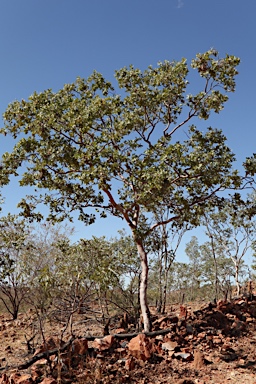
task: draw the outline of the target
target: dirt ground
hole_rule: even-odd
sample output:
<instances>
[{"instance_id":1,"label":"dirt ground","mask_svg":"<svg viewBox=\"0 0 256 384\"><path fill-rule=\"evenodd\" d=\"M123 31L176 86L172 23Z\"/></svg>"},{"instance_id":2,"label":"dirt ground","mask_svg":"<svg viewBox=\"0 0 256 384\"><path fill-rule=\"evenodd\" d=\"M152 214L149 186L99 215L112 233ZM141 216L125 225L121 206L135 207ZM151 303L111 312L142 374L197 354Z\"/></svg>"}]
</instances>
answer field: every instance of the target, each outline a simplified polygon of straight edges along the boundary
<instances>
[{"instance_id":1,"label":"dirt ground","mask_svg":"<svg viewBox=\"0 0 256 384\"><path fill-rule=\"evenodd\" d=\"M153 335L147 337L148 343L143 352L132 351L130 347L131 337L114 337L102 347L103 325L86 317L86 314L76 315L73 325L72 334L80 343L86 339L86 350L75 355L74 349L65 355L68 363L63 364L65 351L60 351L51 355L47 363L45 356L25 369L18 369L19 365L29 361L38 353L45 349L36 349L43 344L42 335L37 317L31 310L20 314L17 320L11 321L6 314L0 315L0 334L1 338L0 355L0 384L18 383L20 384L33 383L137 383L160 384L165 383L174 384L237 384L256 384L256 297L250 298L238 298L229 303L221 301L216 305L212 304L172 306L166 315L157 315L152 308ZM62 325L48 321L42 324L45 340L52 338L57 343L49 346L48 351L53 350L64 331L64 341L70 340L71 336L70 330ZM109 324L109 333L113 335L134 332L133 325L126 324L129 329L120 329L121 318L114 315ZM51 370L48 366L51 361Z\"/></svg>"}]
</instances>

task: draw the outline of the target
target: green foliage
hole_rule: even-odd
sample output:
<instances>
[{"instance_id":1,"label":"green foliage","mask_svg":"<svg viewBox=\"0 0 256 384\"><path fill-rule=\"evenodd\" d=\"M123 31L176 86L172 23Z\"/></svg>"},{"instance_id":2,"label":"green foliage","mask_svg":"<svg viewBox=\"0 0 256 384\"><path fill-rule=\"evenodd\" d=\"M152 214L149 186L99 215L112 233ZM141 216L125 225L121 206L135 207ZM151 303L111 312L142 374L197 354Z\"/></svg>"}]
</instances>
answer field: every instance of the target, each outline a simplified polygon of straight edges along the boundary
<instances>
[{"instance_id":1,"label":"green foliage","mask_svg":"<svg viewBox=\"0 0 256 384\"><path fill-rule=\"evenodd\" d=\"M219 113L228 99L228 92L234 92L239 58L229 55L219 59L217 50L212 49L202 54L198 54L191 64L192 70L196 70L203 83L201 90L193 95L187 92L189 69L185 58L178 62L161 61L157 67L150 66L144 72L131 66L114 72L121 94L96 71L87 79L78 78L74 83L66 85L56 93L49 89L39 94L35 92L29 99L11 103L4 114L5 127L0 131L18 140L12 152L3 154L0 176L1 184L7 184L10 175L19 175L19 168L24 165L25 171L20 178L20 186L32 186L33 193L18 204L22 209L23 215L31 220L42 220L42 214L35 209L42 202L49 207L49 220L61 221L67 218L72 220L74 211L78 211L80 220L87 224L95 222L97 211L102 218L112 215L124 219L130 228L140 255L142 271L141 276L140 297L145 329L150 331L150 322L146 296L148 265L144 242L149 233L159 226L170 223L179 227L188 222L197 226L205 208L219 203L218 193L228 188L238 188L243 180L232 167L235 157L226 144L226 139L220 130L210 127L203 133L192 124L192 119L197 118L207 120L212 112ZM169 217L163 221L155 220L154 213L167 208ZM182 127L188 128L187 139L182 140L174 135Z\"/></svg>"},{"instance_id":2,"label":"green foliage","mask_svg":"<svg viewBox=\"0 0 256 384\"><path fill-rule=\"evenodd\" d=\"M9 214L8 215L0 219L0 298L8 312L12 315L13 319L17 318L20 305L24 300L27 293L27 286L28 280L25 271L25 262L27 255L31 249L30 230L26 221L21 219L17 216Z\"/></svg>"},{"instance_id":3,"label":"green foliage","mask_svg":"<svg viewBox=\"0 0 256 384\"><path fill-rule=\"evenodd\" d=\"M206 229L206 233L210 239L213 254L220 251L232 261L235 280L237 288L237 295L240 295L240 280L243 274L244 260L245 257L251 249L252 245L255 240L255 236L256 224L253 218L255 210L255 194L248 195L244 202L240 196L235 194L230 201L225 201L220 209L211 210L211 212L205 212L202 222Z\"/></svg>"},{"instance_id":4,"label":"green foliage","mask_svg":"<svg viewBox=\"0 0 256 384\"><path fill-rule=\"evenodd\" d=\"M124 90L124 96L116 94L111 84L104 79L101 74L95 72L86 80L79 78L75 83L66 85L58 92L47 90L39 94L35 93L27 100L11 103L4 114L5 126L1 131L15 138L20 138L11 153L4 153L2 167L2 180L4 184L9 174L18 174L18 169L22 164L27 167L20 180L21 186L34 186L35 192L29 199L21 200L20 206L27 217L41 219L41 214L34 211L38 203L42 202L50 207L50 219L61 220L72 215L75 210L79 211L79 219L89 224L95 221L95 214L86 209L93 206L104 217L108 214L124 218L133 231L141 237L150 227L144 225L142 212L150 212L157 207L168 207L171 214L169 220L190 221L196 225L204 205L211 201L216 192L232 186L239 187L240 179L236 172L231 170L234 156L225 143L226 137L218 130L210 128L203 134L194 125L189 128L189 138L182 143L174 140L174 133L195 117L207 119L212 111L219 112L228 98L227 92L233 92L239 59L229 55L220 59L216 50L197 55L191 65L205 81L203 91L193 95L185 95L188 82L189 69L185 59L178 62L160 62L156 68L150 67L143 72L131 66L120 69L115 75L120 89ZM41 189L48 191L42 194L36 192ZM178 121L184 114L188 114L184 120Z\"/></svg>"},{"instance_id":5,"label":"green foliage","mask_svg":"<svg viewBox=\"0 0 256 384\"><path fill-rule=\"evenodd\" d=\"M224 296L229 289L231 284L231 280L233 276L233 265L232 261L225 253L224 247L217 244L217 242L212 243L208 241L200 245L196 236L193 236L188 244L186 244L186 253L190 261L188 265L189 275L188 281L190 282L191 299L197 297L203 294L212 300L217 299Z\"/></svg>"}]
</instances>

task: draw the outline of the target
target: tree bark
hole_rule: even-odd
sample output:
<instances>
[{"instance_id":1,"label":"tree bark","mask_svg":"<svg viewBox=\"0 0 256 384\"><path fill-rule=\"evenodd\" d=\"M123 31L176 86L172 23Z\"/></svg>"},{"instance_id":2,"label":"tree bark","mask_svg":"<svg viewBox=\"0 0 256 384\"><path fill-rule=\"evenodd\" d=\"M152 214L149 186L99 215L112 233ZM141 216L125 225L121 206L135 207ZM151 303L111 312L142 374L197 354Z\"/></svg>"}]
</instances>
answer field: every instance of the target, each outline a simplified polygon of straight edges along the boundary
<instances>
[{"instance_id":1,"label":"tree bark","mask_svg":"<svg viewBox=\"0 0 256 384\"><path fill-rule=\"evenodd\" d=\"M237 293L236 293L238 297L240 295L240 291L239 276L239 264L237 263L235 263L235 279L236 283Z\"/></svg>"},{"instance_id":2,"label":"tree bark","mask_svg":"<svg viewBox=\"0 0 256 384\"><path fill-rule=\"evenodd\" d=\"M148 262L147 253L146 253L142 243L140 240L136 239L136 243L141 262L141 270L140 291L140 302L141 310L143 318L144 326L144 331L146 332L150 332L151 330L150 312L148 307L147 298L148 273Z\"/></svg>"},{"instance_id":3,"label":"tree bark","mask_svg":"<svg viewBox=\"0 0 256 384\"><path fill-rule=\"evenodd\" d=\"M159 260L159 276L158 293L158 299L157 308L157 312L160 313L162 312L163 297L162 292L163 294L162 283L162 257L160 257Z\"/></svg>"}]
</instances>

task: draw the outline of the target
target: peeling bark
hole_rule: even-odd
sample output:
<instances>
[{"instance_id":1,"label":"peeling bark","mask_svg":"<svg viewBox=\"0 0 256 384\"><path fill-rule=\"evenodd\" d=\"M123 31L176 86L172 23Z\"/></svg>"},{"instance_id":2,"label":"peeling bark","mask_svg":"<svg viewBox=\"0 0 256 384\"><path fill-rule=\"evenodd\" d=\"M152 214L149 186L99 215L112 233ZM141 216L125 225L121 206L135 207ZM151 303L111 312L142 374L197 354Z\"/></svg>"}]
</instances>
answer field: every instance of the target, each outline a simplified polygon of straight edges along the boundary
<instances>
[{"instance_id":1,"label":"peeling bark","mask_svg":"<svg viewBox=\"0 0 256 384\"><path fill-rule=\"evenodd\" d=\"M147 296L148 274L148 260L147 255L143 246L142 242L136 239L136 243L141 262L141 266L142 272L141 270L140 289L140 303L141 309L144 325L144 331L146 332L150 332L151 328L150 313L147 301Z\"/></svg>"}]
</instances>

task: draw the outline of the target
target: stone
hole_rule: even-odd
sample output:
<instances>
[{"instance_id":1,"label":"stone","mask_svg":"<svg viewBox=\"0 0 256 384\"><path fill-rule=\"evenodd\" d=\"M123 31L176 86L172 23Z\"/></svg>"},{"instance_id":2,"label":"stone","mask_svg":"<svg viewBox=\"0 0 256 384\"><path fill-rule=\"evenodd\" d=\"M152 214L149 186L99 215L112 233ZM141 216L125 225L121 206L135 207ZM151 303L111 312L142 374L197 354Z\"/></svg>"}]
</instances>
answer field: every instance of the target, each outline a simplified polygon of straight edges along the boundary
<instances>
[{"instance_id":1,"label":"stone","mask_svg":"<svg viewBox=\"0 0 256 384\"><path fill-rule=\"evenodd\" d=\"M183 318L187 319L188 312L186 307L182 305L180 305L179 317L180 319Z\"/></svg>"},{"instance_id":2,"label":"stone","mask_svg":"<svg viewBox=\"0 0 256 384\"><path fill-rule=\"evenodd\" d=\"M85 355L88 349L88 343L87 339L83 338L81 339L77 339L73 341L72 346L72 353L74 353L80 355Z\"/></svg>"},{"instance_id":3,"label":"stone","mask_svg":"<svg viewBox=\"0 0 256 384\"><path fill-rule=\"evenodd\" d=\"M33 381L39 382L39 380L43 375L43 371L39 369L35 366L32 366L31 369L31 376Z\"/></svg>"},{"instance_id":4,"label":"stone","mask_svg":"<svg viewBox=\"0 0 256 384\"><path fill-rule=\"evenodd\" d=\"M135 361L133 357L130 358L125 361L125 368L127 371L131 371L134 370L135 366Z\"/></svg>"},{"instance_id":5,"label":"stone","mask_svg":"<svg viewBox=\"0 0 256 384\"><path fill-rule=\"evenodd\" d=\"M113 336L112 335L108 335L101 339L97 338L96 338L93 343L93 348L98 349L100 351L107 350L111 348L114 343L115 340Z\"/></svg>"},{"instance_id":6,"label":"stone","mask_svg":"<svg viewBox=\"0 0 256 384\"><path fill-rule=\"evenodd\" d=\"M0 379L0 384L9 384L9 380L7 375L4 373Z\"/></svg>"},{"instance_id":7,"label":"stone","mask_svg":"<svg viewBox=\"0 0 256 384\"><path fill-rule=\"evenodd\" d=\"M194 353L194 360L193 365L195 369L199 370L203 367L205 363L203 354L199 351L197 349Z\"/></svg>"},{"instance_id":8,"label":"stone","mask_svg":"<svg viewBox=\"0 0 256 384\"><path fill-rule=\"evenodd\" d=\"M16 382L18 384L29 384L33 383L33 381L31 375L25 374L26 375L22 375Z\"/></svg>"},{"instance_id":9,"label":"stone","mask_svg":"<svg viewBox=\"0 0 256 384\"><path fill-rule=\"evenodd\" d=\"M191 353L177 352L176 354L175 352L173 356L176 358L181 359L185 361L191 361L192 359L192 355Z\"/></svg>"},{"instance_id":10,"label":"stone","mask_svg":"<svg viewBox=\"0 0 256 384\"><path fill-rule=\"evenodd\" d=\"M7 380L7 383L24 384L29 384L33 383L33 381L30 375L26 374L22 375L18 373L14 373L10 375L10 378L8 382Z\"/></svg>"},{"instance_id":11,"label":"stone","mask_svg":"<svg viewBox=\"0 0 256 384\"><path fill-rule=\"evenodd\" d=\"M115 334L119 334L124 333L126 332L124 328L117 328L113 330L114 335Z\"/></svg>"},{"instance_id":12,"label":"stone","mask_svg":"<svg viewBox=\"0 0 256 384\"><path fill-rule=\"evenodd\" d=\"M176 348L176 351L178 347L178 343L175 341L168 341L162 344L162 349L165 350L170 351L174 351Z\"/></svg>"},{"instance_id":13,"label":"stone","mask_svg":"<svg viewBox=\"0 0 256 384\"><path fill-rule=\"evenodd\" d=\"M57 384L57 381L55 379L48 377L49 378L44 378L43 381L40 382L40 384Z\"/></svg>"},{"instance_id":14,"label":"stone","mask_svg":"<svg viewBox=\"0 0 256 384\"><path fill-rule=\"evenodd\" d=\"M190 324L186 324L186 330L188 334L192 335L194 332L193 326Z\"/></svg>"},{"instance_id":15,"label":"stone","mask_svg":"<svg viewBox=\"0 0 256 384\"><path fill-rule=\"evenodd\" d=\"M137 359L140 360L144 361L149 360L152 355L153 351L153 345L149 338L144 334L139 334L139 335L131 339L128 345L128 349L131 355Z\"/></svg>"}]
</instances>

